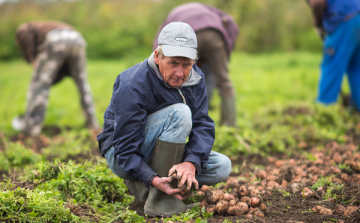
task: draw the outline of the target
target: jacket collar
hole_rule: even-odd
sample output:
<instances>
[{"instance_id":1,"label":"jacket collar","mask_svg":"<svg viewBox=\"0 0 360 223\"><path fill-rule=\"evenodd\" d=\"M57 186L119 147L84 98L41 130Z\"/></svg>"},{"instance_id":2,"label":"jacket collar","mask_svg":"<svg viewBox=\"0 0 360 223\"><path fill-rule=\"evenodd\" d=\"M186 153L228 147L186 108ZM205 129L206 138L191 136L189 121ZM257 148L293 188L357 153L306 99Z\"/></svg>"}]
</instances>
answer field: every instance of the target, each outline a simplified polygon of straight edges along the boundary
<instances>
[{"instance_id":1,"label":"jacket collar","mask_svg":"<svg viewBox=\"0 0 360 223\"><path fill-rule=\"evenodd\" d=\"M201 81L202 77L192 68L187 79L180 87L180 88L184 87L193 86L197 84ZM156 63L155 62L154 51L150 56L148 60L148 63L155 72L158 78L162 80L164 80L160 72ZM166 86L170 87L169 86L164 82Z\"/></svg>"}]
</instances>

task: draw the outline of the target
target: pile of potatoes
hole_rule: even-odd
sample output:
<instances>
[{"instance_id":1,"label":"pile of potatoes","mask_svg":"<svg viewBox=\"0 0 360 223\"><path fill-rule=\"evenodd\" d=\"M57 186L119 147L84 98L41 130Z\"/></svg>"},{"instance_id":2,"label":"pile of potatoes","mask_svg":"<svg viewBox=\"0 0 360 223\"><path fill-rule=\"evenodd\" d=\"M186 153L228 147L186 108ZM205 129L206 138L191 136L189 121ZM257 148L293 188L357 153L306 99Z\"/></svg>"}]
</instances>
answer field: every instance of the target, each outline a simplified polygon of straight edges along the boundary
<instances>
[{"instance_id":1,"label":"pile of potatoes","mask_svg":"<svg viewBox=\"0 0 360 223\"><path fill-rule=\"evenodd\" d=\"M241 215L246 215L246 218L252 218L254 215L258 217L264 217L264 212L266 209L266 205L260 201L262 201L260 196L255 195L251 195L249 191L246 186L242 186L237 188L229 193L222 189L210 190L207 186L203 186L198 193L199 194L205 193L205 196L200 205L201 208L204 207L206 208L206 212L211 212L223 215L230 215L234 216Z\"/></svg>"},{"instance_id":2,"label":"pile of potatoes","mask_svg":"<svg viewBox=\"0 0 360 223\"><path fill-rule=\"evenodd\" d=\"M209 187L204 186L196 193L206 195L201 203L201 207L205 206L207 212L212 212L223 215L245 215L250 219L252 216L263 217L266 209L266 205L262 201L261 197L271 196L271 191L275 189L282 190L309 198L323 199L325 193L328 188L319 187L316 191L312 189L312 185L316 183L321 177L327 177L334 185L339 184L345 184L360 185L360 154L356 152L357 146L350 143L341 147L336 142L332 142L325 145L325 149L313 148L308 152L313 155L312 159L305 157L301 157L297 160L292 159L284 160L279 160L272 157L268 158L269 165L263 170L257 170L253 173L248 172L242 174L237 177L229 177L225 186L220 189L210 191ZM340 169L338 164L346 164L352 169L351 174ZM315 212L330 214L333 213L322 209Z\"/></svg>"}]
</instances>

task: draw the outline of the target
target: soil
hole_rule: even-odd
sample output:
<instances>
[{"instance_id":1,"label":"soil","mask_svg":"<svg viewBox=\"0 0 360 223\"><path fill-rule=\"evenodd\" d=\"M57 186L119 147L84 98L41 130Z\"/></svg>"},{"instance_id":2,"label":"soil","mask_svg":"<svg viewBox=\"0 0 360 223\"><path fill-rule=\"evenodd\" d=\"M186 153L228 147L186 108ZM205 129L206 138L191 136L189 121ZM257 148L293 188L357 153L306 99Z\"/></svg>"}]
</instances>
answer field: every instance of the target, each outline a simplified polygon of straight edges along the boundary
<instances>
[{"instance_id":1,"label":"soil","mask_svg":"<svg viewBox=\"0 0 360 223\"><path fill-rule=\"evenodd\" d=\"M342 191L339 191L338 196L342 198L342 201L350 201L350 203L342 203L338 200L329 200L314 198L307 198L298 193L285 196L284 192L276 189L271 190L271 195L262 195L262 202L266 204L267 208L263 218L257 217L250 219L246 219L245 215L235 216L220 215L215 213L212 217L207 220L210 223L219 223L227 219L232 222L269 222L273 223L280 222L294 223L307 222L315 223L334 222L342 222L351 223L360 222L360 210L353 212L350 216L346 217L337 214L327 215L321 215L310 210L315 206L318 205L334 210L336 204L343 204L345 207L351 205L359 207L360 203L360 186L359 181L347 182ZM232 177L244 176L246 172L249 177L254 175L255 171L252 167L256 165L260 165L269 169L276 168L275 163L267 158L256 155L245 157L237 157L236 160L232 160L233 165L238 165L243 167L238 171L242 174L231 173ZM27 137L20 135L10 137L10 141L17 141L22 143L27 147L34 150L36 152L41 153L41 149L46 147L50 139L65 130L63 130L54 126L45 128L46 135L41 135L38 137L33 137L30 145ZM82 204L80 205L68 205L71 212L78 216L91 216L95 222L97 220L95 211L88 205ZM359 126L349 130L347 133L348 137L347 144L357 147L354 150L359 154L360 136L359 130L360 128L360 123ZM95 143L90 154L80 154L68 159L79 160L90 159L91 155L100 156L97 145ZM140 216L145 216L143 211L144 203L135 201L128 209L135 210ZM294 115L299 113L306 114L312 113L305 108L296 110L290 108L283 113ZM295 172L289 169L282 174L281 178L290 182ZM335 147L340 151L346 152L346 148L342 147L340 148L336 142L325 144L325 148L330 150ZM31 182L17 182L16 186L32 189L35 185ZM276 160L289 159L282 154L270 154ZM347 173L350 176L359 174L355 167ZM146 221L152 223L159 222L159 219L145 217ZM306 142L306 149L313 148L312 142ZM290 157L296 160L303 160L303 157ZM340 176L334 174L334 177L339 179ZM0 181L5 180L1 178L2 173L0 172ZM0 143L0 151L4 148ZM318 165L320 169L323 166ZM297 166L292 167L294 170ZM96 134L92 138L93 141ZM192 220L188 223L196 221Z\"/></svg>"}]
</instances>

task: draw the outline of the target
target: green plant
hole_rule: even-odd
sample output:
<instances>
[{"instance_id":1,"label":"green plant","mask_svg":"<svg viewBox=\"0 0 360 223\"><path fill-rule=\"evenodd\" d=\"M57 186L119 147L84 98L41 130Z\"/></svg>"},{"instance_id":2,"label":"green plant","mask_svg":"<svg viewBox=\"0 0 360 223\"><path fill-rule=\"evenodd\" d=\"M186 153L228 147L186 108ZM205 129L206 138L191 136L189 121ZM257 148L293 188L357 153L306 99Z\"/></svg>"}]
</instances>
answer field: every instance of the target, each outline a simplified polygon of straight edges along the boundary
<instances>
[{"instance_id":1,"label":"green plant","mask_svg":"<svg viewBox=\"0 0 360 223\"><path fill-rule=\"evenodd\" d=\"M17 142L10 142L7 144L6 142L6 150L2 151L0 151L0 170L7 171L11 168L14 167L19 167L21 168L27 165L34 164L42 160L40 155L36 153L35 153L30 149L25 148L24 146Z\"/></svg>"},{"instance_id":2,"label":"green plant","mask_svg":"<svg viewBox=\"0 0 360 223\"><path fill-rule=\"evenodd\" d=\"M21 188L16 188L18 189L2 191L0 194L0 220L8 221L11 220L15 220L19 222L61 222L80 222L81 220L76 216L70 213L70 210L64 207L64 202L55 198L56 196L56 192L48 191L36 192L28 190Z\"/></svg>"}]
</instances>

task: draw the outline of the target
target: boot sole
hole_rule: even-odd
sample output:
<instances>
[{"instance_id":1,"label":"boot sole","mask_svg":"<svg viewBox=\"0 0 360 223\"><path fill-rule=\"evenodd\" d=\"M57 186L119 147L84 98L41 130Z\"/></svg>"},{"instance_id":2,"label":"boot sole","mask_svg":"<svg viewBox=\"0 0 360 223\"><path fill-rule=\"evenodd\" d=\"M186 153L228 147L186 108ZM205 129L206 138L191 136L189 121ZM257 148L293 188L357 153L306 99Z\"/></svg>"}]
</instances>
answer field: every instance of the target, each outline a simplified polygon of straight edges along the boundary
<instances>
[{"instance_id":1,"label":"boot sole","mask_svg":"<svg viewBox=\"0 0 360 223\"><path fill-rule=\"evenodd\" d=\"M176 215L182 212L185 212L190 209L194 207L196 206L194 205L200 205L200 202L196 202L196 203L189 204L187 205L183 208L179 210L176 210L170 213L162 213L158 211L154 210L144 207L144 212L147 216L152 217L158 217L156 216L163 217L171 217L175 214Z\"/></svg>"}]
</instances>

